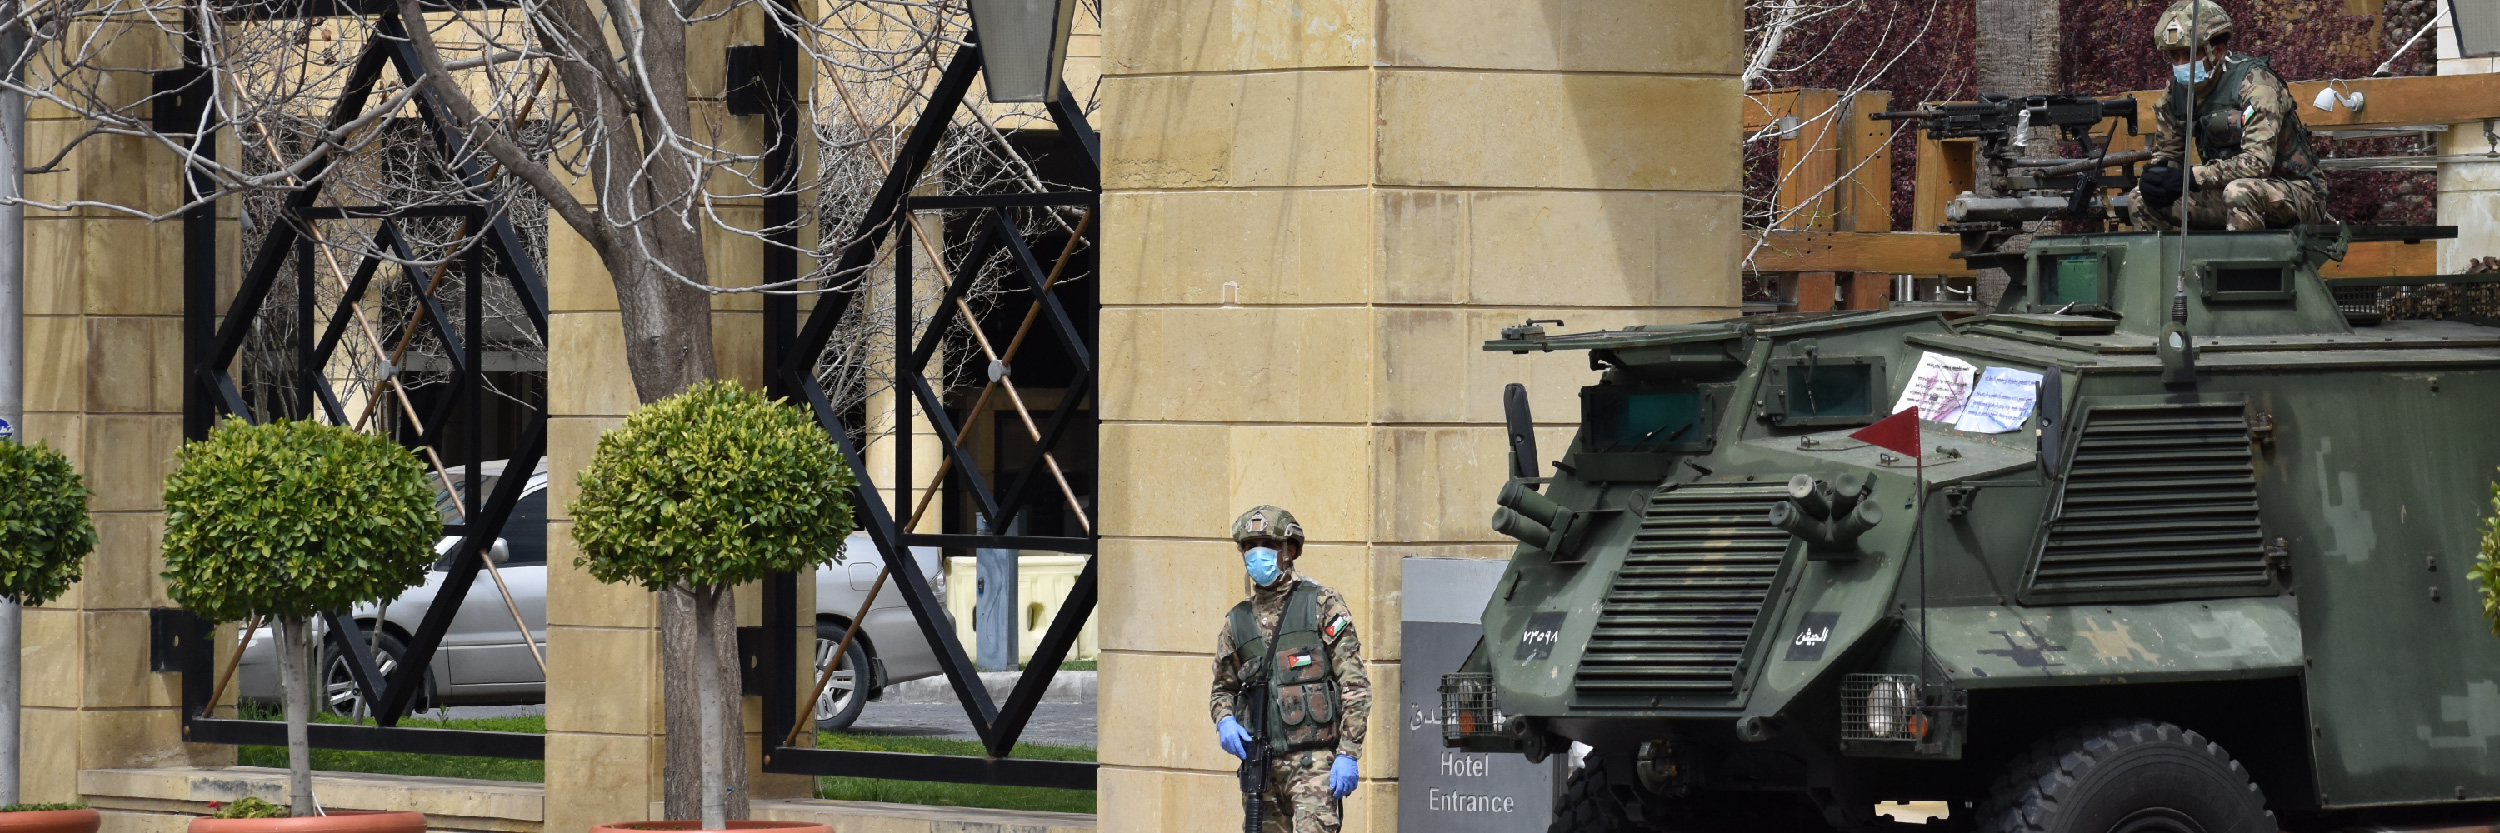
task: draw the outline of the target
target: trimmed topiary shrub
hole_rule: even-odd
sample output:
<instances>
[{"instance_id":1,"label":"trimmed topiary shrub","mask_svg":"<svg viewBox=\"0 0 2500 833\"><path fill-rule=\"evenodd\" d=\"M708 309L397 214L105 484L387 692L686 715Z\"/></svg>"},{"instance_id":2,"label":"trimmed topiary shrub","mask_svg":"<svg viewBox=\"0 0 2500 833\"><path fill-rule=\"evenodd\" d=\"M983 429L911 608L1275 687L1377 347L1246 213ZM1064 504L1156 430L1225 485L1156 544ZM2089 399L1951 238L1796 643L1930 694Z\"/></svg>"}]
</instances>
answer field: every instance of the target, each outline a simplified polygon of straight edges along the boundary
<instances>
[{"instance_id":1,"label":"trimmed topiary shrub","mask_svg":"<svg viewBox=\"0 0 2500 833\"><path fill-rule=\"evenodd\" d=\"M836 446L804 411L773 402L728 381L713 381L640 408L621 427L602 436L590 464L579 474L580 496L571 505L573 536L581 554L574 562L599 580L688 593L693 596L698 654L721 638L713 622L730 602L730 587L840 558L845 539L855 527L850 499L855 481ZM721 718L724 697L735 690L715 662L670 663L699 669L691 682L700 716L701 820L705 829L724 829L727 776L721 748L731 728Z\"/></svg>"},{"instance_id":2,"label":"trimmed topiary shrub","mask_svg":"<svg viewBox=\"0 0 2500 833\"><path fill-rule=\"evenodd\" d=\"M165 485L166 528L164 550L172 598L191 612L214 621L239 621L251 617L305 617L388 596L422 582L443 527L423 465L414 453L383 437L311 422L286 421L254 425L231 419L213 429L207 440L185 444Z\"/></svg>"},{"instance_id":3,"label":"trimmed topiary shrub","mask_svg":"<svg viewBox=\"0 0 2500 833\"><path fill-rule=\"evenodd\" d=\"M91 493L84 480L64 456L45 444L24 445L0 440L0 482L12 484L9 499L0 502L0 597L21 605L41 605L54 600L80 579L82 561L94 548L95 536L86 508Z\"/></svg>"},{"instance_id":4,"label":"trimmed topiary shrub","mask_svg":"<svg viewBox=\"0 0 2500 833\"><path fill-rule=\"evenodd\" d=\"M412 452L383 437L311 422L286 421L257 425L231 419L213 428L207 439L184 445L165 487L166 532L163 549L172 599L195 614L218 622L264 617L277 621L295 814L313 815L306 732L310 709L311 616L394 595L423 581L442 527L423 465Z\"/></svg>"},{"instance_id":5,"label":"trimmed topiary shrub","mask_svg":"<svg viewBox=\"0 0 2500 833\"><path fill-rule=\"evenodd\" d=\"M804 411L771 402L729 381L714 381L638 409L622 427L601 437L591 463L579 474L580 495L572 505L574 539L581 552L575 563L605 583L636 583L655 591L680 582L692 586L732 586L836 558L854 526L850 496L855 482L837 447Z\"/></svg>"}]
</instances>

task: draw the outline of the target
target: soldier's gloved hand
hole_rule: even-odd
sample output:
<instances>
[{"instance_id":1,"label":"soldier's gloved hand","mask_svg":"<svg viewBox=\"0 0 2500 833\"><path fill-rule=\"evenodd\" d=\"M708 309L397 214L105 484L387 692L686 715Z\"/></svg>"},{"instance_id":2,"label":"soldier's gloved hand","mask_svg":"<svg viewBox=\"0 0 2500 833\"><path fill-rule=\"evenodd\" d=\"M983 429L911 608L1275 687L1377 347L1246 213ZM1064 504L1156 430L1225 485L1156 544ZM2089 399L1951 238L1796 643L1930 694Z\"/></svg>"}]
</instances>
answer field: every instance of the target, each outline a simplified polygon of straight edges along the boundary
<instances>
[{"instance_id":1,"label":"soldier's gloved hand","mask_svg":"<svg viewBox=\"0 0 2500 833\"><path fill-rule=\"evenodd\" d=\"M1342 798L1354 791L1358 783L1359 774L1356 758L1341 754L1335 757L1329 776L1329 788L1334 796Z\"/></svg>"},{"instance_id":2,"label":"soldier's gloved hand","mask_svg":"<svg viewBox=\"0 0 2500 833\"><path fill-rule=\"evenodd\" d=\"M1252 736L1233 716L1227 715L1218 723L1219 744L1229 753L1243 759L1247 758L1248 746L1253 740Z\"/></svg>"},{"instance_id":3,"label":"soldier's gloved hand","mask_svg":"<svg viewBox=\"0 0 2500 833\"><path fill-rule=\"evenodd\" d=\"M2176 203L2190 186L2188 171L2163 162L2146 167L2139 180L2139 192L2151 207L2165 208Z\"/></svg>"}]
</instances>

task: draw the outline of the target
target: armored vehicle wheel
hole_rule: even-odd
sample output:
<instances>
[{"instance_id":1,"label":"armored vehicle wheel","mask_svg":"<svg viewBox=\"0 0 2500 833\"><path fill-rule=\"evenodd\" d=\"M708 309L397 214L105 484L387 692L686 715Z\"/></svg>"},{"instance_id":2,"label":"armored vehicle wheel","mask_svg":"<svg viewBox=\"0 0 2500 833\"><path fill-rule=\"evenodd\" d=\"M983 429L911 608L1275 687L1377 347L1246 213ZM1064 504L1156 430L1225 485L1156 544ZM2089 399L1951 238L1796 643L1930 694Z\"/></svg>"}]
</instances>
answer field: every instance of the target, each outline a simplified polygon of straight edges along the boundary
<instances>
[{"instance_id":1,"label":"armored vehicle wheel","mask_svg":"<svg viewBox=\"0 0 2500 833\"><path fill-rule=\"evenodd\" d=\"M2273 833L2279 829L2260 789L2225 750L2196 733L2165 722L2142 720L2099 721L2061 732L2015 758L1976 814L1980 833Z\"/></svg>"},{"instance_id":2,"label":"armored vehicle wheel","mask_svg":"<svg viewBox=\"0 0 2500 833\"><path fill-rule=\"evenodd\" d=\"M1592 754L1584 766L1570 776L1564 793L1557 804L1548 833L1629 833L1643 829L1631 821L1624 805L1628 801L1638 801L1630 784L1619 784L1610 779L1606 767Z\"/></svg>"}]
</instances>

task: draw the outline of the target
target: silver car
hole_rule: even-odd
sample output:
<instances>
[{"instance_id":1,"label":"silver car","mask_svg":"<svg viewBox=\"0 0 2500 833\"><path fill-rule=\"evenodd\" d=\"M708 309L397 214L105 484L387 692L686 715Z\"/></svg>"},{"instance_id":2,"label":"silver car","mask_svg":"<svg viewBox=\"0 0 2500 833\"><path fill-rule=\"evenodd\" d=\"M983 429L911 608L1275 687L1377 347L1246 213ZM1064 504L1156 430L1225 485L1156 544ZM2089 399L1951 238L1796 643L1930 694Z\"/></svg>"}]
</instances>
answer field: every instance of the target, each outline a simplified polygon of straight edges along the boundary
<instances>
[{"instance_id":1,"label":"silver car","mask_svg":"<svg viewBox=\"0 0 2500 833\"><path fill-rule=\"evenodd\" d=\"M431 662L428 688L416 706L543 704L546 681L532 649L545 647L547 559L547 477L543 461L535 472L490 554L514 604L507 606L493 579L482 571L473 582ZM867 616L842 665L815 704L814 716L820 728L834 731L849 726L886 685L940 674L934 654L905 603L900 589L890 577ZM816 667L820 677L883 565L882 555L863 532L847 540L844 562L817 568ZM376 663L386 675L395 667L439 591L456 538L445 537L436 546L444 558L431 568L424 583L385 605L360 605L352 614L374 642ZM275 705L279 696L272 629L264 627L250 635L238 674L239 695L246 701ZM325 645L319 665L329 710L343 714L359 712L362 706L345 658ZM941 599L946 591L935 548L915 548L913 560ZM491 492L504 467L500 461L481 464L481 493ZM456 503L438 488L438 505L448 521L456 517ZM515 622L515 608L530 632L525 643ZM465 471L457 466L448 472L454 483L462 483ZM865 688L854 669L869 669Z\"/></svg>"}]
</instances>

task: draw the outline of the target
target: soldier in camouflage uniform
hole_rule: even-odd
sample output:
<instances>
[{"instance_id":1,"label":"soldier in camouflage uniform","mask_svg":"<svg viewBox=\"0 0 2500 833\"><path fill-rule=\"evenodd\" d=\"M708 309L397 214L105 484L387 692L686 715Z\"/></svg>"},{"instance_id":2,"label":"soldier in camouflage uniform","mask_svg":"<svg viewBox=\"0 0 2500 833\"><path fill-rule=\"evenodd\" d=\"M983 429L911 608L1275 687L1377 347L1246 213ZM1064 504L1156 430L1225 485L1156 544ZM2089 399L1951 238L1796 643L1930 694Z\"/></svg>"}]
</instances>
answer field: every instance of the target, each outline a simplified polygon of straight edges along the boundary
<instances>
[{"instance_id":1,"label":"soldier in camouflage uniform","mask_svg":"<svg viewBox=\"0 0 2500 833\"><path fill-rule=\"evenodd\" d=\"M2154 40L2174 66L2173 80L2156 110L2158 130L2150 146L2154 156L2131 199L2130 214L2136 227L2168 231L2178 228L2178 200L2185 199L2192 229L2256 230L2326 222L2324 189L2309 138L2285 83L2263 59L2228 52L2232 26L2228 15L2211 0L2182 0L2157 19ZM2184 151L2181 135L2188 85L2193 84L2198 165L2182 169ZM2200 37L2206 45L2191 51Z\"/></svg>"},{"instance_id":2,"label":"soldier in camouflage uniform","mask_svg":"<svg viewBox=\"0 0 2500 833\"><path fill-rule=\"evenodd\" d=\"M1263 682L1269 695L1264 705L1271 770L1262 811L1262 833L1335 833L1341 825L1341 799L1354 791L1372 697L1352 614L1342 595L1292 571L1304 543L1303 530L1288 511L1264 504L1240 515L1231 531L1255 587L1250 598L1234 606L1218 635L1209 708L1226 751L1246 759L1252 739L1236 714L1259 704L1242 703L1243 695Z\"/></svg>"}]
</instances>

